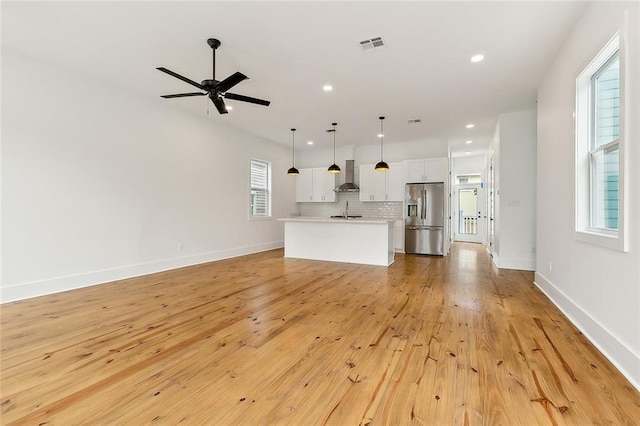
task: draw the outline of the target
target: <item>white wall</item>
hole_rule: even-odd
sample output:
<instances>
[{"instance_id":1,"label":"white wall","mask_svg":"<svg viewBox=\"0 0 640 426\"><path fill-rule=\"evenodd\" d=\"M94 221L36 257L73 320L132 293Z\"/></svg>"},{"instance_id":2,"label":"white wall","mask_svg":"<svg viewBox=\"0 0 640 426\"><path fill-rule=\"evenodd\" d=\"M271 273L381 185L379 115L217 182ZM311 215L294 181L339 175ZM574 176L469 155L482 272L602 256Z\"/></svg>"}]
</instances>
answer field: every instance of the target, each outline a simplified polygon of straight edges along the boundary
<instances>
[{"instance_id":1,"label":"white wall","mask_svg":"<svg viewBox=\"0 0 640 426\"><path fill-rule=\"evenodd\" d=\"M468 156L452 158L452 176L455 184L455 176L475 173L479 173L481 176L482 182L486 182L486 172L487 160L486 155L470 155Z\"/></svg>"},{"instance_id":2,"label":"white wall","mask_svg":"<svg viewBox=\"0 0 640 426\"><path fill-rule=\"evenodd\" d=\"M446 140L434 139L427 139L423 141L418 141L398 143L389 143L385 142L383 152L384 161L389 162L396 162L411 159L440 158L448 156L448 143ZM355 155L356 163L365 164L376 164L380 159L380 145L375 143L370 145L357 146L355 150Z\"/></svg>"},{"instance_id":3,"label":"white wall","mask_svg":"<svg viewBox=\"0 0 640 426\"><path fill-rule=\"evenodd\" d=\"M640 390L640 220L640 119L640 33L640 3L597 2L590 4L543 80L538 92L538 223L536 283ZM575 196L574 173L574 134L575 84L578 75L620 27L625 10L629 11L628 78L630 102L627 112L628 123L627 146L627 203L629 251L625 253L577 241L574 237L574 206Z\"/></svg>"},{"instance_id":4,"label":"white wall","mask_svg":"<svg viewBox=\"0 0 640 426\"><path fill-rule=\"evenodd\" d=\"M447 157L448 153L448 145L446 140L424 140L426 141L397 143L385 143L384 148L384 160L389 163L412 159ZM344 143L338 143L336 149L336 162L342 169L345 159L345 145L348 147L347 152L353 150L353 157L356 168L361 164L376 164L380 159L380 145L376 144L355 146ZM300 168L315 167L329 167L333 161L333 146L331 143L331 148L319 148L306 146L296 150L296 167ZM339 135L336 140L339 141Z\"/></svg>"},{"instance_id":5,"label":"white wall","mask_svg":"<svg viewBox=\"0 0 640 426\"><path fill-rule=\"evenodd\" d=\"M501 114L492 143L495 172L495 204L493 249L494 261L499 268L530 270L535 270L536 249L536 110L523 111Z\"/></svg>"},{"instance_id":6,"label":"white wall","mask_svg":"<svg viewBox=\"0 0 640 426\"><path fill-rule=\"evenodd\" d=\"M188 115L164 100L143 98L82 75L50 65L2 48L2 300L6 302L103 282L283 246L283 225L275 220L248 221L249 181L249 160L253 157L271 161L273 169L273 217L288 216L295 208L295 183L285 172L290 166L290 151L285 147L216 123L213 119Z\"/></svg>"}]
</instances>

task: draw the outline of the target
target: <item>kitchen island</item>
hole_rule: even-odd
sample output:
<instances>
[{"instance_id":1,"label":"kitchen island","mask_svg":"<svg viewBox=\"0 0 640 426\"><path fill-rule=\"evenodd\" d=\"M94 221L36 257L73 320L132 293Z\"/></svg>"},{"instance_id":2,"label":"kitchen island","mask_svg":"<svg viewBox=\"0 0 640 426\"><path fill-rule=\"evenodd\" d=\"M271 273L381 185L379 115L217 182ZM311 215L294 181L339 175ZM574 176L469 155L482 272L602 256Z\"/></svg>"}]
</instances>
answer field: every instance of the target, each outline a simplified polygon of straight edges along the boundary
<instances>
[{"instance_id":1,"label":"kitchen island","mask_svg":"<svg viewBox=\"0 0 640 426\"><path fill-rule=\"evenodd\" d=\"M393 229L394 219L357 219L306 217L292 217L278 220L285 222L285 257L386 266L392 264L394 260L394 236Z\"/></svg>"}]
</instances>

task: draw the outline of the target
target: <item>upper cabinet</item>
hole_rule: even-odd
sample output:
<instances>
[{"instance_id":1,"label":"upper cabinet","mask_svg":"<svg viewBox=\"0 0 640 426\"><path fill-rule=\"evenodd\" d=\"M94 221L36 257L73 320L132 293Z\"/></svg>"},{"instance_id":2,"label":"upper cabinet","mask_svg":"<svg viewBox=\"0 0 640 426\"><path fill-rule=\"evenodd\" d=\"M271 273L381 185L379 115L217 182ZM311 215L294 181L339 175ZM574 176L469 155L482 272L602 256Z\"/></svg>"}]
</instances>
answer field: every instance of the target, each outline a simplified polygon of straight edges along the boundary
<instances>
[{"instance_id":1,"label":"upper cabinet","mask_svg":"<svg viewBox=\"0 0 640 426\"><path fill-rule=\"evenodd\" d=\"M299 175L295 177L296 181L296 202L309 202L313 201L313 169L307 168L308 169L301 168L299 171Z\"/></svg>"},{"instance_id":2,"label":"upper cabinet","mask_svg":"<svg viewBox=\"0 0 640 426\"><path fill-rule=\"evenodd\" d=\"M334 191L335 185L335 174L328 173L326 168L305 168L299 169L300 173L296 178L296 202L336 202L336 195Z\"/></svg>"},{"instance_id":3,"label":"upper cabinet","mask_svg":"<svg viewBox=\"0 0 640 426\"><path fill-rule=\"evenodd\" d=\"M437 182L446 182L448 173L448 163L447 158L435 158L431 159L407 160L404 163L406 171L406 183Z\"/></svg>"},{"instance_id":4,"label":"upper cabinet","mask_svg":"<svg viewBox=\"0 0 640 426\"><path fill-rule=\"evenodd\" d=\"M386 172L387 176L387 201L405 201L405 186L406 182L405 177L405 165L401 161L396 163L390 163L390 168L388 172Z\"/></svg>"},{"instance_id":5,"label":"upper cabinet","mask_svg":"<svg viewBox=\"0 0 640 426\"><path fill-rule=\"evenodd\" d=\"M360 166L360 190L359 195L360 201L404 201L404 163L389 163L390 169L386 172L375 171L373 164Z\"/></svg>"},{"instance_id":6,"label":"upper cabinet","mask_svg":"<svg viewBox=\"0 0 640 426\"><path fill-rule=\"evenodd\" d=\"M326 168L313 168L313 201L318 202L336 202L336 194L334 190L336 186L335 179L337 174L328 173Z\"/></svg>"}]
</instances>

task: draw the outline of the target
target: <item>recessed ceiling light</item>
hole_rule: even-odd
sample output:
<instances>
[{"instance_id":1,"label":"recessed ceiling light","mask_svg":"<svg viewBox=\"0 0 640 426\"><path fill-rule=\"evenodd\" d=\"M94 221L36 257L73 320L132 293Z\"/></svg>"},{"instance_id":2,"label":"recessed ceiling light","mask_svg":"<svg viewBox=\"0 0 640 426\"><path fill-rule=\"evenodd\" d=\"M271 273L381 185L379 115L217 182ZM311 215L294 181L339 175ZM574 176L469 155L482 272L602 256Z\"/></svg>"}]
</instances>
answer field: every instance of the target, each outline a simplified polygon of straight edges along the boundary
<instances>
[{"instance_id":1,"label":"recessed ceiling light","mask_svg":"<svg viewBox=\"0 0 640 426\"><path fill-rule=\"evenodd\" d=\"M471 140L467 140L466 143L467 144L472 144L472 141Z\"/></svg>"},{"instance_id":2,"label":"recessed ceiling light","mask_svg":"<svg viewBox=\"0 0 640 426\"><path fill-rule=\"evenodd\" d=\"M477 63L478 62L482 61L484 59L484 55L480 54L477 54L471 57L471 62Z\"/></svg>"},{"instance_id":3,"label":"recessed ceiling light","mask_svg":"<svg viewBox=\"0 0 640 426\"><path fill-rule=\"evenodd\" d=\"M232 111L233 109L234 108L230 105L226 105L225 107L227 111Z\"/></svg>"},{"instance_id":4,"label":"recessed ceiling light","mask_svg":"<svg viewBox=\"0 0 640 426\"><path fill-rule=\"evenodd\" d=\"M379 138L385 137L384 136L384 134L380 133L376 136Z\"/></svg>"},{"instance_id":5,"label":"recessed ceiling light","mask_svg":"<svg viewBox=\"0 0 640 426\"><path fill-rule=\"evenodd\" d=\"M466 151L465 154L468 155L472 153L470 151Z\"/></svg>"},{"instance_id":6,"label":"recessed ceiling light","mask_svg":"<svg viewBox=\"0 0 640 426\"><path fill-rule=\"evenodd\" d=\"M326 83L323 87L323 90L327 92L333 90L333 87L331 85L327 84Z\"/></svg>"},{"instance_id":7,"label":"recessed ceiling light","mask_svg":"<svg viewBox=\"0 0 640 426\"><path fill-rule=\"evenodd\" d=\"M469 125L468 123L465 127L468 129L476 127L475 126L475 125L471 123Z\"/></svg>"},{"instance_id":8,"label":"recessed ceiling light","mask_svg":"<svg viewBox=\"0 0 640 426\"><path fill-rule=\"evenodd\" d=\"M308 145L312 145L315 143L312 141L308 141L307 143Z\"/></svg>"}]
</instances>

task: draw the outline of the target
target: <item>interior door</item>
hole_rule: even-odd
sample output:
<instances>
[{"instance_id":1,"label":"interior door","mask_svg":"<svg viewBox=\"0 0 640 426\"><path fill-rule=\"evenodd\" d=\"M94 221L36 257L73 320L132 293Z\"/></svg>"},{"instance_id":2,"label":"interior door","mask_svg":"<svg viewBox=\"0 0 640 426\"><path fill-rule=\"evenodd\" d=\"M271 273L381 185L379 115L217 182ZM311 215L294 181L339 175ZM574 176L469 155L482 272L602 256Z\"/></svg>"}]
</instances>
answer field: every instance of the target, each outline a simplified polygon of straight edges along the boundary
<instances>
[{"instance_id":1,"label":"interior door","mask_svg":"<svg viewBox=\"0 0 640 426\"><path fill-rule=\"evenodd\" d=\"M455 195L454 222L454 239L457 241L484 243L486 218L484 190L481 184L456 185Z\"/></svg>"}]
</instances>

